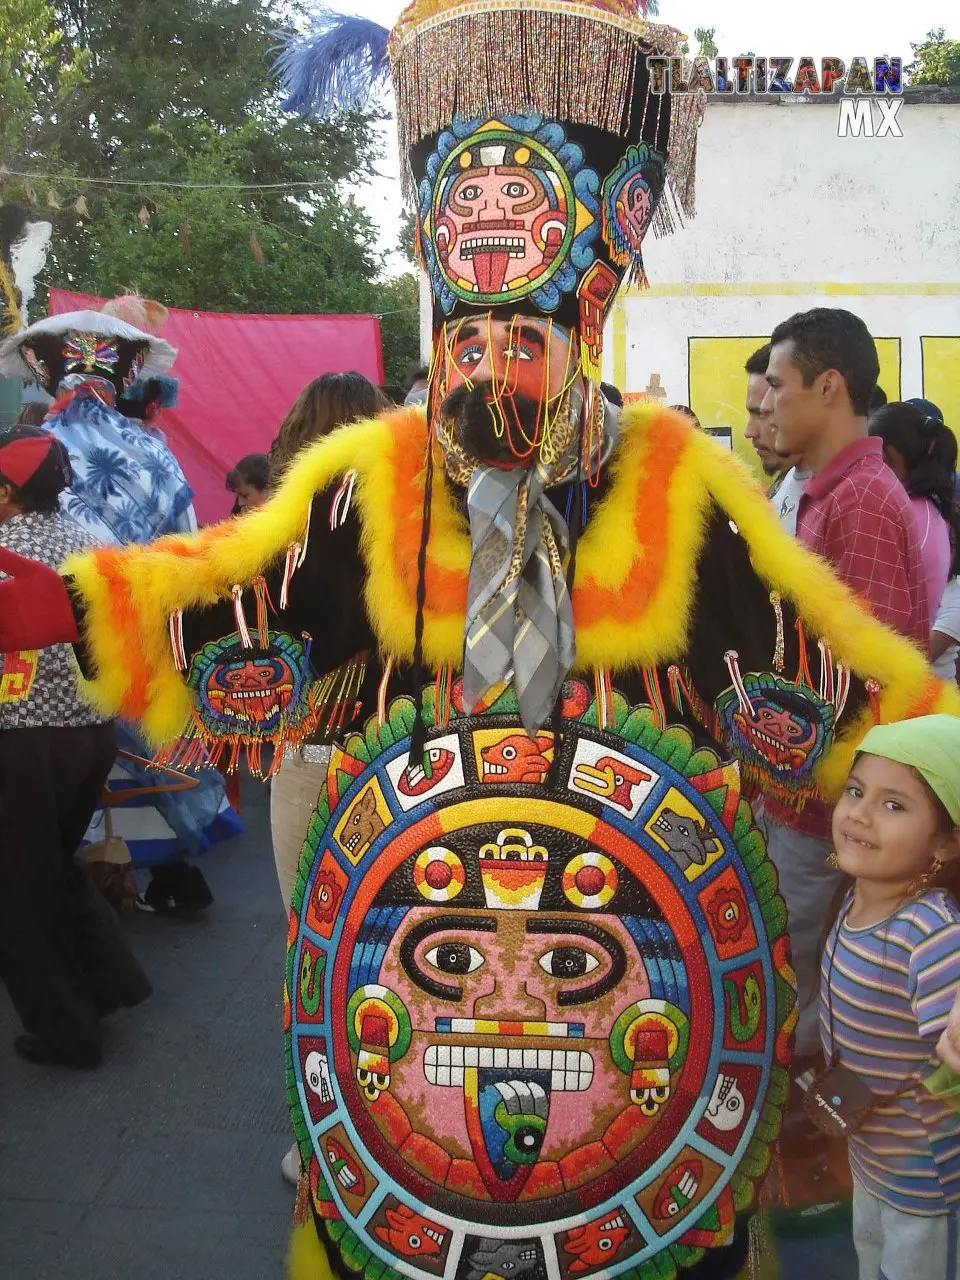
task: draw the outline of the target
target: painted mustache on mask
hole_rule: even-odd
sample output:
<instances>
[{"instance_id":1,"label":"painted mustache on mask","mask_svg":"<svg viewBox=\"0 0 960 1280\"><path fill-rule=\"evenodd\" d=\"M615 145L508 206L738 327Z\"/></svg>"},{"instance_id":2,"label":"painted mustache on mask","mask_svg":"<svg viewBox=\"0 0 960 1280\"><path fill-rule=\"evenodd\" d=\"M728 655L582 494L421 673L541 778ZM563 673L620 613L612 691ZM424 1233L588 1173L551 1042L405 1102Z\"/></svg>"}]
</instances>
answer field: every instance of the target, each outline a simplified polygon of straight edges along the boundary
<instances>
[{"instance_id":1,"label":"painted mustache on mask","mask_svg":"<svg viewBox=\"0 0 960 1280\"><path fill-rule=\"evenodd\" d=\"M443 417L456 423L458 440L462 448L477 459L494 464L515 463L520 459L528 457L531 451L530 441L538 441L542 428L543 406L537 401L522 394L509 394L500 396L498 405L494 403L494 385L490 380L473 384L472 388L460 385L443 402L441 409Z\"/></svg>"}]
</instances>

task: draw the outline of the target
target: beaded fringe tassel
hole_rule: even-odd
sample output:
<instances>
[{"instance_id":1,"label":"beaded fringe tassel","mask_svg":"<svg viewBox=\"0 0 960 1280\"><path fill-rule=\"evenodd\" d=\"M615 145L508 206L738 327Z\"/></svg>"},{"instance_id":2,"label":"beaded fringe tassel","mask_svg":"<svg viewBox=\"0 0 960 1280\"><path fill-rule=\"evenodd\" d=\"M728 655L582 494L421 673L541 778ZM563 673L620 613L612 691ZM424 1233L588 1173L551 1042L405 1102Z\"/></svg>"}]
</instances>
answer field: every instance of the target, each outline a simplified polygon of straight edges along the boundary
<instances>
[{"instance_id":1,"label":"beaded fringe tassel","mask_svg":"<svg viewBox=\"0 0 960 1280\"><path fill-rule=\"evenodd\" d=\"M390 43L401 150L404 154L424 138L442 131L456 116L479 117L530 109L554 120L567 120L622 135L629 125L638 59L654 52L675 55L680 33L669 27L585 13L577 13L568 0L554 8L543 0L531 7L500 0L494 8L480 0L401 32ZM671 234L679 217L693 214L697 128L703 115L703 94L673 95L667 177L672 189L673 209L669 197L663 200L654 222L655 234Z\"/></svg>"}]
</instances>

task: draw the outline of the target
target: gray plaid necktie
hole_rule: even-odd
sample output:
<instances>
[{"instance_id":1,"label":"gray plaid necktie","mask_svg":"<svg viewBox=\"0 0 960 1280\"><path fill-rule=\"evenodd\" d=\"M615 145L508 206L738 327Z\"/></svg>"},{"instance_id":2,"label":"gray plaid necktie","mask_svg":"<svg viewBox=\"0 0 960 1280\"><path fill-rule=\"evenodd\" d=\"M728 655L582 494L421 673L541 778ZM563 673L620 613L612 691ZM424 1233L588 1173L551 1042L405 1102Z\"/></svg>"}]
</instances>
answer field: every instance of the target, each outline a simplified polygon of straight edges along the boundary
<instances>
[{"instance_id":1,"label":"gray plaid necktie","mask_svg":"<svg viewBox=\"0 0 960 1280\"><path fill-rule=\"evenodd\" d=\"M569 545L567 525L544 493L547 476L542 468L505 470L481 465L474 470L468 486L468 509L473 540L466 623L464 667L464 702L472 710L486 691L500 682L512 680L523 726L532 735L549 719L576 652L573 614L563 568Z\"/></svg>"}]
</instances>

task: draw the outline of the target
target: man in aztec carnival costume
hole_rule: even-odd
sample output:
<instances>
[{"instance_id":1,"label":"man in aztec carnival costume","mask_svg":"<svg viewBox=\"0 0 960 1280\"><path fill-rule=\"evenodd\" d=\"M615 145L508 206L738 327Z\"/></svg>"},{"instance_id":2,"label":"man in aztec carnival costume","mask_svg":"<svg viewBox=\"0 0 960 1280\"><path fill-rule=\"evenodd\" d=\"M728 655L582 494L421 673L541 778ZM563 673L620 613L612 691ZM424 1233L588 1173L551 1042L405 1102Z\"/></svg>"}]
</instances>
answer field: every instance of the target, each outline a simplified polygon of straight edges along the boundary
<instances>
[{"instance_id":1,"label":"man in aztec carnival costume","mask_svg":"<svg viewBox=\"0 0 960 1280\"><path fill-rule=\"evenodd\" d=\"M331 106L333 86L354 94L359 64L375 76L389 60L418 203L420 250L435 293L435 342L428 403L338 430L294 463L274 500L252 516L145 548L102 550L68 561L62 578L4 558L0 598L0 647L75 639L98 705L140 721L154 740L252 757L323 734L337 743L304 847L290 924L285 1010L289 1097L305 1170L290 1266L296 1280L361 1274L368 1280L574 1280L736 1276L745 1263L744 1231L778 1131L796 1018L785 911L746 794L799 809L816 788L834 795L863 733L873 723L960 707L913 647L873 620L820 561L782 534L763 496L732 460L679 416L645 403L614 420L598 390L603 326L622 279L642 279L641 240L691 204L697 101L650 94L645 56L675 51L679 33L644 21L634 0L420 0L386 33L341 18L289 55L286 75L301 105Z\"/></svg>"}]
</instances>

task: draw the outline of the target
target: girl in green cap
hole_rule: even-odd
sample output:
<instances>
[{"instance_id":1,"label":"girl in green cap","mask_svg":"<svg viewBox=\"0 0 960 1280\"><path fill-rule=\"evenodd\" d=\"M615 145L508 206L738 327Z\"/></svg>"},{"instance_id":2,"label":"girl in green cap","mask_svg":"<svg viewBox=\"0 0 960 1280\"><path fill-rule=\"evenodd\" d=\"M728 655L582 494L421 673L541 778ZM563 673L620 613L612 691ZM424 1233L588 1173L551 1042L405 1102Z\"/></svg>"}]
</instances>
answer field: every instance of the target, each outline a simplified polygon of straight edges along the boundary
<instances>
[{"instance_id":1,"label":"girl in green cap","mask_svg":"<svg viewBox=\"0 0 960 1280\"><path fill-rule=\"evenodd\" d=\"M864 739L833 817L834 863L854 879L828 940L822 964L821 1034L827 1060L869 1087L869 1110L851 1126L849 1149L854 1188L853 1227L862 1280L960 1280L960 1115L924 1088L923 1080L938 1063L935 1052L960 982L960 910L952 887L960 881L960 719L940 714L874 728ZM823 1091L839 1104L839 1092L826 1085Z\"/></svg>"}]
</instances>

